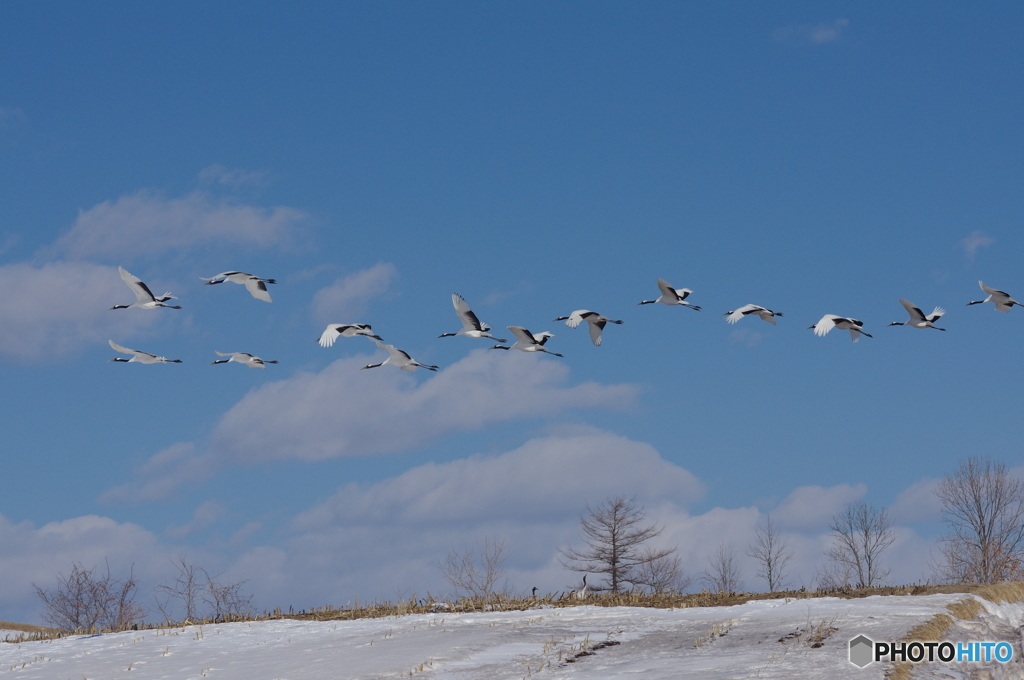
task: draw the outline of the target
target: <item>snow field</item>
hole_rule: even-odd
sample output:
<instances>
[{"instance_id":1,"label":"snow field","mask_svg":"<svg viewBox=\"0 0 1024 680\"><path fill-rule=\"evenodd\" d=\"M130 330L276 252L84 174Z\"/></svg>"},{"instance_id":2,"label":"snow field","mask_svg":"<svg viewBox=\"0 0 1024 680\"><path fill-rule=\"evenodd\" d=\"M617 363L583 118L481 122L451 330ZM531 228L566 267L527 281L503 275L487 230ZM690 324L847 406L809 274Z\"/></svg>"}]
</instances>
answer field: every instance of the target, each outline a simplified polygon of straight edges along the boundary
<instances>
[{"instance_id":1,"label":"snow field","mask_svg":"<svg viewBox=\"0 0 1024 680\"><path fill-rule=\"evenodd\" d=\"M826 598L752 601L738 606L666 610L645 608L585 606L488 613L445 613L347 621L320 622L287 620L233 623L73 637L47 641L0 645L0 677L47 680L152 679L322 680L407 677L464 679L575 678L641 678L645 680L751 678L830 680L841 678L883 679L887 664L872 664L861 671L847 661L847 641L862 633L875 640L896 640L949 604L969 597L959 593L922 596L877 596L860 599ZM965 622L946 637L1007 635L1024 619L1024 606L985 603L987 612L976 622ZM949 677L969 678L967 666L934 668ZM915 678L942 677L922 666ZM1022 666L996 669L1000 678ZM1021 636L1016 632L1015 654L1019 654Z\"/></svg>"}]
</instances>

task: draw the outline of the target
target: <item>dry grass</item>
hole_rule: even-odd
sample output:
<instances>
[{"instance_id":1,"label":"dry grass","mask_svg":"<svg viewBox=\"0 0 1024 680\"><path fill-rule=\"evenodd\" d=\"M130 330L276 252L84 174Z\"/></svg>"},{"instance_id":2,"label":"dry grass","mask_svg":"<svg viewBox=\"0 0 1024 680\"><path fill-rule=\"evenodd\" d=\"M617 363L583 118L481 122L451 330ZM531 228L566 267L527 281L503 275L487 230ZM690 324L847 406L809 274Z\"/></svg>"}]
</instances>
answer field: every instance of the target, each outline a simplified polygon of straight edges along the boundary
<instances>
[{"instance_id":1,"label":"dry grass","mask_svg":"<svg viewBox=\"0 0 1024 680\"><path fill-rule=\"evenodd\" d=\"M945 606L949 614L940 613L908 632L901 641L920 641L925 642L942 640L946 632L954 624L954 619L965 620L974 620L985 606L979 599L967 598ZM1024 600L1024 582L1008 582L999 584L964 586L963 590L954 590L948 592L965 592L997 604ZM910 680L914 664L907 662L895 662L885 675L888 680Z\"/></svg>"},{"instance_id":2,"label":"dry grass","mask_svg":"<svg viewBox=\"0 0 1024 680\"><path fill-rule=\"evenodd\" d=\"M608 607L622 606L660 608L718 607L742 604L751 600L787 599L791 600L827 597L852 599L878 595L925 595L939 593L959 593L974 594L994 602L1016 601L1024 598L1024 582L990 586L964 585L909 585L862 589L845 589L829 591L790 591L771 593L699 593L686 595L674 593L651 595L628 593L613 595L609 593L595 593L583 601L571 599L565 594L549 594L545 596L516 598L497 597L490 600L466 599L455 601L441 601L429 595L424 599L411 598L407 600L373 602L364 604L357 602L341 607L329 605L305 611L284 613L280 608L251 616L230 616L217 620L206 619L190 621L139 624L138 630L168 629L223 622L291 619L296 620L337 621L419 614L436 614L491 611L523 611L539 607L558 608L585 605ZM2 624L2 627L26 631L16 641L52 639L75 633L20 624ZM977 612L957 609L950 612L959 618L964 618ZM971 607L972 598L950 606ZM93 633L105 631L90 630L76 633Z\"/></svg>"},{"instance_id":3,"label":"dry grass","mask_svg":"<svg viewBox=\"0 0 1024 680\"><path fill-rule=\"evenodd\" d=\"M38 632L55 631L57 630L28 624L24 624L2 621L0 621L0 629L5 630L13 630L32 633Z\"/></svg>"}]
</instances>

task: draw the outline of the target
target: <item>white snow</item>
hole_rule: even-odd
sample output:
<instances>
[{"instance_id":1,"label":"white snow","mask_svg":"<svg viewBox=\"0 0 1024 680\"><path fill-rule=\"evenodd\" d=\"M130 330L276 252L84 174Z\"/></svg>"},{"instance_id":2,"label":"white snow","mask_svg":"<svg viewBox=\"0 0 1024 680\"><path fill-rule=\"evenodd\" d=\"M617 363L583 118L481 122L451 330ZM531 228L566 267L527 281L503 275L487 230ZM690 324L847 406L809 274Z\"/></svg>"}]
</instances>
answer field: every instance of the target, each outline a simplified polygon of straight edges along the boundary
<instances>
[{"instance_id":1,"label":"white snow","mask_svg":"<svg viewBox=\"0 0 1024 680\"><path fill-rule=\"evenodd\" d=\"M751 678L830 680L837 678L882 679L887 665L878 662L859 670L847 661L848 640L862 633L877 641L896 640L950 603L969 597L960 593L922 596L878 596L861 599L826 598L752 601L739 606L667 610L646 608L585 606L488 613L445 613L347 621L316 622L287 620L209 625L65 638L57 640L0 645L0 675L27 679L168 679L311 680L403 677L464 679L575 678L632 678L648 680ZM946 639L1007 640L1013 643L1015 660L1003 668L990 663L995 677L1021 677L1019 625L1024 618L1024 605L986 605L987 614L950 632ZM980 664L922 665L915 678L964 678ZM817 649L810 646L808 628L837 628ZM587 647L593 653L566 662ZM620 644L593 649L606 641Z\"/></svg>"}]
</instances>

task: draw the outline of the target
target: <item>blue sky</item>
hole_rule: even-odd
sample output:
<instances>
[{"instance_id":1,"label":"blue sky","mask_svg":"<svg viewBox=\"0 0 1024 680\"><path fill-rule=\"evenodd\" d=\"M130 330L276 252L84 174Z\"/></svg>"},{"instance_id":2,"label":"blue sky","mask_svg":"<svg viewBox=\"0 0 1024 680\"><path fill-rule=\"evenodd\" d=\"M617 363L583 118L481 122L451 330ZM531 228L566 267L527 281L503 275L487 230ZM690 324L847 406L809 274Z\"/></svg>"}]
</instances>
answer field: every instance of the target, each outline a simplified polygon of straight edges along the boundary
<instances>
[{"instance_id":1,"label":"blue sky","mask_svg":"<svg viewBox=\"0 0 1024 680\"><path fill-rule=\"evenodd\" d=\"M853 499L892 507L901 536L891 555L897 581L924 580L940 523L930 488L966 454L1022 464L1014 422L1023 407L1016 356L1024 314L963 304L983 297L977 281L1024 296L1021 178L1024 59L1016 32L1023 11L1015 4L721 3L706 7L675 3L335 4L225 3L107 3L103 8L37 3L7 7L0 37L0 373L5 489L2 497L0 619L32 620L37 609L29 586L77 562L135 566L147 583L158 583L178 553L250 581L260 606L312 606L411 590L443 592L436 561L450 548L490 534L509 538L514 585L559 590L577 578L557 564L556 547L575 541L579 512L614 493L637 494L695 574L721 540L742 552L758 518L771 511L798 549L793 582L812 584L833 512ZM553 357L486 351L489 341L436 337L459 328L449 297L454 290L503 335L508 324L555 332ZM329 350L313 342L327 322L362 322L440 373L357 369L384 356L365 338L342 338ZM132 298L116 273L119 265L178 298L183 310L107 310ZM232 285L202 287L199 278L234 268L277 280L270 306ZM588 308L618 319L599 348L552 318ZM873 336L853 345L844 331L817 338L807 328L827 312L862 319ZM946 333L885 326L905 319L901 296L926 309L944 306ZM656 278L691 289L701 312L636 302L657 297ZM154 366L112 364L108 340L185 362ZM282 362L263 371L209 365L215 350L249 352ZM750 317L731 327L718 315L748 302L784 312L776 327ZM763 587L746 564L748 587Z\"/></svg>"}]
</instances>

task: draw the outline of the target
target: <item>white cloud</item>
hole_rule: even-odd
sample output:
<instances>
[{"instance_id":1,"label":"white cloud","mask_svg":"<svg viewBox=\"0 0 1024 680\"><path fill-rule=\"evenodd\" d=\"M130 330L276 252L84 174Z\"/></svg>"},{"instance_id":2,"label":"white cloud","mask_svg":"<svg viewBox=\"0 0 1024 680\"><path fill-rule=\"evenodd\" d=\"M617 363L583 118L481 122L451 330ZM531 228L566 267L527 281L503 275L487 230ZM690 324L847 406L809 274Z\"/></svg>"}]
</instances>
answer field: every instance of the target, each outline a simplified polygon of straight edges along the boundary
<instances>
[{"instance_id":1,"label":"white cloud","mask_svg":"<svg viewBox=\"0 0 1024 680\"><path fill-rule=\"evenodd\" d=\"M314 318L320 323L360 323L357 317L363 314L369 301L373 298L385 293L398 272L392 263L378 263L372 267L335 280L332 284L317 291L313 298L312 307Z\"/></svg>"},{"instance_id":2,"label":"white cloud","mask_svg":"<svg viewBox=\"0 0 1024 680\"><path fill-rule=\"evenodd\" d=\"M161 321L168 310L109 310L114 305L134 301L134 296L120 278L115 268L80 262L59 261L38 266L22 263L0 266L0 288L4 293L0 298L0 353L25 361L36 361L69 354L91 343L105 343L109 338L119 342Z\"/></svg>"},{"instance_id":3,"label":"white cloud","mask_svg":"<svg viewBox=\"0 0 1024 680\"><path fill-rule=\"evenodd\" d=\"M65 254L71 258L126 258L219 241L228 241L260 247L266 247L286 241L293 229L306 215L300 211L286 207L261 208L214 199L204 192L194 192L181 198L168 199L152 191L143 190L112 201L106 201L80 213L71 229L59 239L52 248L44 249L43 254L52 251Z\"/></svg>"},{"instance_id":4,"label":"white cloud","mask_svg":"<svg viewBox=\"0 0 1024 680\"><path fill-rule=\"evenodd\" d=\"M359 371L366 359L340 359L317 374L304 373L283 381L268 383L245 396L223 416L212 437L211 450L233 462L296 459L308 461L407 450L423 445L446 433L478 429L486 424L550 415L572 408L622 408L632 404L638 388L626 384L605 386L592 381L565 387L570 371L564 364L536 356L517 353L474 350L466 357L419 382L414 376L394 370Z\"/></svg>"},{"instance_id":5,"label":"white cloud","mask_svg":"<svg viewBox=\"0 0 1024 680\"><path fill-rule=\"evenodd\" d=\"M246 395L223 415L204 454L192 444L177 444L160 453L135 472L136 481L107 491L101 497L102 503L145 502L165 499L184 482L207 478L224 465L257 464L280 460L317 461L346 456L369 455L414 449L449 433L478 429L492 423L551 415L576 408L625 408L633 404L638 388L629 384L603 385L591 381L567 387L569 368L543 357L478 350L419 383L416 377L394 370L359 371L366 359L340 359L318 373L301 373L288 379L267 383Z\"/></svg>"},{"instance_id":6,"label":"white cloud","mask_svg":"<svg viewBox=\"0 0 1024 680\"><path fill-rule=\"evenodd\" d=\"M224 507L215 501L207 501L199 506L195 510L191 521L187 524L169 529L167 533L171 536L177 538L183 538L208 527L220 519L221 519L225 511Z\"/></svg>"},{"instance_id":7,"label":"white cloud","mask_svg":"<svg viewBox=\"0 0 1024 680\"><path fill-rule=\"evenodd\" d=\"M802 25L782 27L773 32L773 38L778 41L785 41L794 39L809 42L813 44L821 44L838 41L841 37L843 32L850 23L844 17L830 23L821 23L814 25Z\"/></svg>"},{"instance_id":8,"label":"white cloud","mask_svg":"<svg viewBox=\"0 0 1024 680\"><path fill-rule=\"evenodd\" d=\"M981 230L976 230L967 237L961 240L961 245L968 259L973 262L979 249L989 246L995 243L995 239L986 235Z\"/></svg>"},{"instance_id":9,"label":"white cloud","mask_svg":"<svg viewBox=\"0 0 1024 680\"><path fill-rule=\"evenodd\" d=\"M940 521L942 505L935 491L941 480L934 478L924 478L900 492L893 504L889 509L890 515L895 522L903 524Z\"/></svg>"},{"instance_id":10,"label":"white cloud","mask_svg":"<svg viewBox=\"0 0 1024 680\"><path fill-rule=\"evenodd\" d=\"M147 462L133 472L138 481L109 489L99 497L99 502L106 504L152 502L168 499L178 487L188 482L197 483L208 479L216 469L215 460L197 453L194 443L177 443L151 457Z\"/></svg>"},{"instance_id":11,"label":"white cloud","mask_svg":"<svg viewBox=\"0 0 1024 680\"><path fill-rule=\"evenodd\" d=\"M281 551L258 548L235 570L242 575L258 569L261 580L312 605L317 594L337 602L380 595L392 598L402 588L443 594L448 591L437 566L453 545L459 548L487 535L506 539L513 552L508 565L515 585L523 589L536 585L543 590L557 590L577 578L556 562L557 547L577 540L578 519L588 503L593 506L616 494L636 495L637 501L650 509L649 520L660 522L665 508L675 511L703 496L702 486L690 472L663 459L652 446L601 430L586 426L557 428L501 455L471 457L441 464L427 463L370 486L350 484L340 488L332 497L296 517L292 525L293 537Z\"/></svg>"},{"instance_id":12,"label":"white cloud","mask_svg":"<svg viewBox=\"0 0 1024 680\"><path fill-rule=\"evenodd\" d=\"M268 183L270 173L266 171L249 171L237 168L229 169L219 164L214 164L203 169L199 174L200 181L212 184L221 184L235 189L239 189L246 186L263 187Z\"/></svg>"},{"instance_id":13,"label":"white cloud","mask_svg":"<svg viewBox=\"0 0 1024 680\"><path fill-rule=\"evenodd\" d=\"M451 590L441 577L437 562L453 547L463 548L486 536L504 538L513 553L507 563L511 584L522 592L536 585L543 593L568 589L580 577L559 564L557 548L581 543L578 521L588 502L592 507L611 495L634 493L647 512L647 520L665 528L654 542L658 547L677 548L687 574L695 576L707 568L709 559L720 543L734 550L747 590L763 590L767 586L757 575L758 563L746 553L762 514L755 507L715 508L694 516L685 509L702 495L701 483L686 470L663 459L653 447L602 430L586 428L560 430L531 440L514 450L494 456L475 456L442 464L426 464L373 485L343 485L332 497L297 516L292 524L293 535L282 547L256 547L238 561L235 572L254 578L270 601L299 601L304 606L378 597L394 599L398 593L443 596ZM812 588L832 538L823 522L845 503L863 496L864 485L796 488L772 516L787 518L779 522L780 534L792 550L788 584ZM931 541L916 535L910 527L896 526L897 541L882 556L883 567L893 568L889 583L907 583L928 578ZM808 509L806 504L823 500L835 495L824 510ZM801 510L813 512L811 522L791 516Z\"/></svg>"},{"instance_id":14,"label":"white cloud","mask_svg":"<svg viewBox=\"0 0 1024 680\"><path fill-rule=\"evenodd\" d=\"M847 504L861 499L867 491L867 486L862 483L857 485L839 484L828 488L814 485L798 487L779 503L771 513L774 519L784 528L790 530L819 530L827 527L833 516Z\"/></svg>"},{"instance_id":15,"label":"white cloud","mask_svg":"<svg viewBox=\"0 0 1024 680\"><path fill-rule=\"evenodd\" d=\"M529 440L515 450L496 456L479 455L442 464L428 463L367 488L352 484L342 488L329 501L295 518L295 528L304 532L340 526L378 526L394 524L413 524L423 526L443 526L472 517L475 522L542 521L579 513L587 502L597 503L615 494L637 495L638 501L669 499L682 506L702 497L702 486L690 472L664 460L652 446L591 427L556 428L555 433Z\"/></svg>"}]
</instances>

